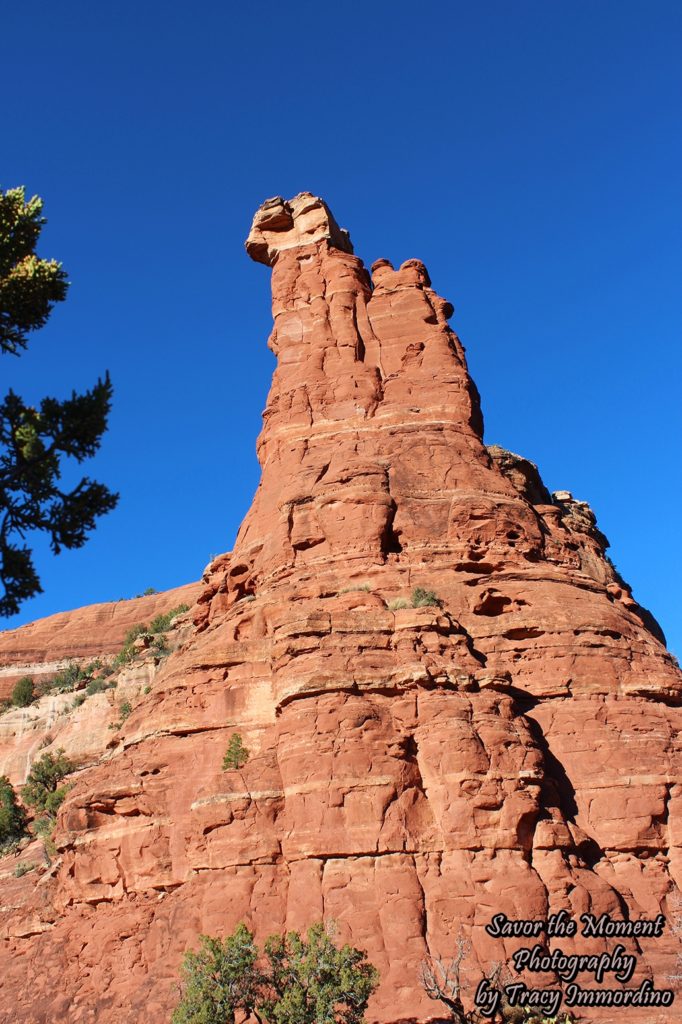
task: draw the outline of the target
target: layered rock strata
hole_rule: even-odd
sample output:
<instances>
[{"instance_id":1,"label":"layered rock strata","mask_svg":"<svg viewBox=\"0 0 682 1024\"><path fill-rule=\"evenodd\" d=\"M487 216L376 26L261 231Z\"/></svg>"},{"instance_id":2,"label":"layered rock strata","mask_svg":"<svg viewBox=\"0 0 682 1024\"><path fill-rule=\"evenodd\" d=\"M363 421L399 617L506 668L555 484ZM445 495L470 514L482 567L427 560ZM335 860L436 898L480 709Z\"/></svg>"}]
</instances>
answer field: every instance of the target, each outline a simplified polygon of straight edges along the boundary
<instances>
[{"instance_id":1,"label":"layered rock strata","mask_svg":"<svg viewBox=\"0 0 682 1024\"><path fill-rule=\"evenodd\" d=\"M244 919L260 936L333 918L340 938L367 949L383 980L369 1008L371 1022L435 1022L443 1013L421 990L417 970L425 955L448 955L460 931L471 939L470 990L489 961L507 958L524 941L492 939L484 930L495 912L514 918L544 918L561 910L636 917L667 913L682 876L679 759L682 679L657 627L613 569L590 507L563 491L550 496L532 463L483 442L479 397L467 371L463 347L449 325L453 307L435 293L423 263L376 261L369 275L322 200L305 193L288 202L270 199L258 212L246 249L272 268L274 329L268 342L278 361L257 447L263 477L231 554L216 559L206 572L187 641L164 665L101 762L76 774L55 835L59 856L43 879L15 878L0 910L2 1006L13 1005L11 1021L166 1022L177 995L174 986L180 959L201 932L226 934ZM662 988L679 946L668 928L663 938L638 941L636 983L649 976ZM242 772L223 773L222 757L232 732L239 731L251 755ZM415 586L435 593L438 605L409 607ZM652 1023L670 1016L629 1010L630 1021ZM607 940L582 941L580 951L606 949ZM587 1019L617 1020L621 1011L602 1011Z\"/></svg>"},{"instance_id":2,"label":"layered rock strata","mask_svg":"<svg viewBox=\"0 0 682 1024\"><path fill-rule=\"evenodd\" d=\"M105 603L55 615L0 634L0 684L8 697L16 680L27 675L32 678L37 692L47 688L51 679L71 663L83 668L97 659L114 673L105 677L110 691L89 695L82 680L76 690L49 692L26 707L11 707L0 712L0 776L6 775L15 787L24 783L32 763L44 753L63 749L70 760L82 768L97 762L110 744L112 723L116 723L118 706L123 702L136 702L144 688L151 684L162 658L155 655L153 645L146 651L142 640L139 655L132 665L118 668L114 657L121 649L126 634L132 627L148 624L157 616L194 603L202 585L195 583L131 600ZM187 613L173 620L172 636L173 646L186 637Z\"/></svg>"},{"instance_id":3,"label":"layered rock strata","mask_svg":"<svg viewBox=\"0 0 682 1024\"><path fill-rule=\"evenodd\" d=\"M201 589L200 584L192 583L163 592L132 599L98 604L67 612L59 613L18 628L0 632L0 701L10 697L14 684L21 676L30 675L38 685L43 680L48 679L71 661L81 664L97 658L109 658L120 650L126 634L133 626L151 621L157 616L183 604L193 604Z\"/></svg>"}]
</instances>

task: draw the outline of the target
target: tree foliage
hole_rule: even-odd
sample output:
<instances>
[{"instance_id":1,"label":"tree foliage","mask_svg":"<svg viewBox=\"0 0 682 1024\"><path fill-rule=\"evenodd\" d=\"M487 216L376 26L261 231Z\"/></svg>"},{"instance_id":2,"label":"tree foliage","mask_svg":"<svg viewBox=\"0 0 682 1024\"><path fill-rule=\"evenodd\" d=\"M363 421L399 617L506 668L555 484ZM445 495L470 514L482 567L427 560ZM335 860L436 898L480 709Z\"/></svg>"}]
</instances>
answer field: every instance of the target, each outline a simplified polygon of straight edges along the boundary
<instances>
[{"instance_id":1,"label":"tree foliage","mask_svg":"<svg viewBox=\"0 0 682 1024\"><path fill-rule=\"evenodd\" d=\"M65 755L63 749L59 749L55 754L48 752L33 764L22 792L22 799L26 805L34 808L38 812L44 812L53 817L67 792L67 787L60 787L59 783L73 770L73 765Z\"/></svg>"},{"instance_id":2,"label":"tree foliage","mask_svg":"<svg viewBox=\"0 0 682 1024\"><path fill-rule=\"evenodd\" d=\"M20 838L24 834L26 823L26 817L24 811L18 803L15 791L8 778L3 775L0 779L0 849L7 843Z\"/></svg>"},{"instance_id":3,"label":"tree foliage","mask_svg":"<svg viewBox=\"0 0 682 1024\"><path fill-rule=\"evenodd\" d=\"M46 222L42 215L42 200L36 195L26 202L24 188L14 188L0 194L0 346L3 351L15 354L26 347L28 332L45 325L55 302L64 301L68 287L66 275L59 262L37 258L35 248L43 226Z\"/></svg>"},{"instance_id":4,"label":"tree foliage","mask_svg":"<svg viewBox=\"0 0 682 1024\"><path fill-rule=\"evenodd\" d=\"M244 745L241 736L237 733L233 733L230 739L223 761L222 770L225 771L241 770L247 762L249 758L249 751Z\"/></svg>"},{"instance_id":5,"label":"tree foliage","mask_svg":"<svg viewBox=\"0 0 682 1024\"><path fill-rule=\"evenodd\" d=\"M262 1004L262 1014L269 1024L362 1024L368 1000L378 983L378 971L367 961L365 953L348 945L337 948L321 923L309 928L306 940L294 932L269 938L264 946L267 959L266 984L273 992Z\"/></svg>"},{"instance_id":6,"label":"tree foliage","mask_svg":"<svg viewBox=\"0 0 682 1024\"><path fill-rule=\"evenodd\" d=\"M346 945L338 949L322 924L312 925L305 938L294 932L270 936L261 954L250 931L241 923L232 935L224 940L201 936L199 953L186 953L182 971L184 984L182 998L172 1018L172 1024L234 1024L236 1014L253 1015L262 1024L363 1024L368 1000L378 984L378 972L367 960L365 953Z\"/></svg>"},{"instance_id":7,"label":"tree foliage","mask_svg":"<svg viewBox=\"0 0 682 1024\"><path fill-rule=\"evenodd\" d=\"M201 935L199 952L186 952L181 972L183 980L183 996L172 1017L172 1024L232 1024L238 1009L252 1014L258 997L259 975L256 964L258 952L252 933L241 923L232 935L223 940Z\"/></svg>"},{"instance_id":8,"label":"tree foliage","mask_svg":"<svg viewBox=\"0 0 682 1024\"><path fill-rule=\"evenodd\" d=\"M36 696L35 688L33 678L29 676L23 676L18 680L14 686L11 699L12 703L15 707L25 707L30 705L35 700Z\"/></svg>"},{"instance_id":9,"label":"tree foliage","mask_svg":"<svg viewBox=\"0 0 682 1024\"><path fill-rule=\"evenodd\" d=\"M70 491L61 489L62 460L72 458L79 463L97 453L106 426L113 392L108 373L90 390L61 401L51 397L43 398L37 408L26 404L12 389L0 402L0 580L5 590L0 599L0 615L15 615L23 601L42 591L30 548L23 542L28 532L41 531L48 535L53 553L82 546L98 517L114 508L119 498L105 486L84 476ZM45 325L55 303L65 299L69 282L59 262L39 258L34 251L46 218L42 217L42 200L36 196L26 201L23 187L0 192L0 353L16 355L26 348L28 333Z\"/></svg>"}]
</instances>

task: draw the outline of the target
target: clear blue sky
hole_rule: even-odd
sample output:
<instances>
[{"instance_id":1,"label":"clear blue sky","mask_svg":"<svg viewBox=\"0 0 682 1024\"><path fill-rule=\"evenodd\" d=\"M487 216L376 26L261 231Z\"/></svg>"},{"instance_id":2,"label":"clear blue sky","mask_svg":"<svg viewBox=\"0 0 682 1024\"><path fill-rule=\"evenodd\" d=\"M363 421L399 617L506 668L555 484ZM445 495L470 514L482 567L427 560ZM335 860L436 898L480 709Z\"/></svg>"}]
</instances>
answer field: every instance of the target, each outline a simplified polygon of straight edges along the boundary
<instances>
[{"instance_id":1,"label":"clear blue sky","mask_svg":"<svg viewBox=\"0 0 682 1024\"><path fill-rule=\"evenodd\" d=\"M680 420L680 59L682 8L678 2L614 0L419 3L140 3L10 6L3 13L1 185L22 185L44 197L48 219L40 254L62 260L72 282L69 296L20 359L3 358L4 382L30 399L86 388L108 367L116 389L109 433L88 471L122 493L119 508L103 520L84 549L54 558L38 543L38 566L46 591L7 626L75 606L196 580L211 555L229 549L258 482L255 442L274 361L265 344L270 329L269 272L246 257L242 246L254 211L264 197L310 190L325 197L364 260L423 258L437 290L456 304L455 320L483 399L487 438L536 461L550 490L564 488L592 504L619 568L682 654Z\"/></svg>"}]
</instances>

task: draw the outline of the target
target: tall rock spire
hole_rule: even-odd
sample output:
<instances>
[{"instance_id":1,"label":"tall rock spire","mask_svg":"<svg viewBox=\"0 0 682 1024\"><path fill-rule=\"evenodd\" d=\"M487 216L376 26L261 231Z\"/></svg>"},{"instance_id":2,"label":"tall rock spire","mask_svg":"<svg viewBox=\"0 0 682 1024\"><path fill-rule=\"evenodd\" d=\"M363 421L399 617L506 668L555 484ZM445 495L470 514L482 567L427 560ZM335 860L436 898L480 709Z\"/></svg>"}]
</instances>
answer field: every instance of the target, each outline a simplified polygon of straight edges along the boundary
<instances>
[{"instance_id":1,"label":"tall rock spire","mask_svg":"<svg viewBox=\"0 0 682 1024\"><path fill-rule=\"evenodd\" d=\"M333 918L340 939L365 948L381 973L381 985L370 1006L369 1022L427 1024L439 1015L419 984L419 964L426 955L452 955L459 932L471 940L469 996L484 968L528 941L491 939L485 928L494 914L541 920L558 911L653 917L667 908L680 869L682 679L651 616L640 608L606 556L607 543L589 506L566 491L549 494L532 462L483 441L479 400L459 341L449 324L453 307L435 293L423 263L376 261L369 275L323 200L304 192L292 200L270 199L258 210L246 245L250 256L271 268L274 324L269 343L278 360L258 442L262 479L233 549L207 567L189 638L164 664L99 763L83 768L60 813L55 839L60 856L42 889L1 900L0 923L13 957L0 965L0 991L16 1007L15 1022L64 1018L64 998L84 999L101 1024L119 1024L141 1014L151 1024L168 1021L178 963L200 933L227 934L242 920L262 936ZM637 949L639 979L670 969L676 943L671 933ZM241 771L224 774L221 762L232 731L242 736L251 756ZM627 1009L630 1024L650 1024L649 1010Z\"/></svg>"}]
</instances>

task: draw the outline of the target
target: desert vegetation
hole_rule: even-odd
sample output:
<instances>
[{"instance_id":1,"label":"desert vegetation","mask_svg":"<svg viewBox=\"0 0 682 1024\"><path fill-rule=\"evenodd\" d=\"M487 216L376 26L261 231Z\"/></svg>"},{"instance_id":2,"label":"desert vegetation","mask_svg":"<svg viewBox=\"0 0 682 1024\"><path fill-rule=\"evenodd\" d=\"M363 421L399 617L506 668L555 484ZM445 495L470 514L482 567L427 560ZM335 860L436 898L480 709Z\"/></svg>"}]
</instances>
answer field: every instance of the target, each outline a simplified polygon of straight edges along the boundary
<instances>
[{"instance_id":1,"label":"desert vegetation","mask_svg":"<svg viewBox=\"0 0 682 1024\"><path fill-rule=\"evenodd\" d=\"M140 623L132 627L125 636L123 647L114 660L115 666L119 667L130 663L134 658L138 649L136 643L140 638L145 640L160 653L167 653L168 649L165 633L169 630L173 620L176 616L188 610L189 606L184 603L164 613L157 615L148 625Z\"/></svg>"},{"instance_id":2,"label":"desert vegetation","mask_svg":"<svg viewBox=\"0 0 682 1024\"><path fill-rule=\"evenodd\" d=\"M348 945L338 948L322 923L309 927L306 937L295 933L269 936L261 952L252 934L243 923L224 939L200 935L198 951L186 953L182 968L182 996L172 1018L172 1024L234 1024L236 1017L253 1015L260 1024L364 1024L367 1003L378 982L378 973L363 952Z\"/></svg>"},{"instance_id":3,"label":"desert vegetation","mask_svg":"<svg viewBox=\"0 0 682 1024\"><path fill-rule=\"evenodd\" d=\"M29 676L22 676L16 683L12 691L11 704L15 707L25 707L31 704L36 696L33 678Z\"/></svg>"},{"instance_id":4,"label":"desert vegetation","mask_svg":"<svg viewBox=\"0 0 682 1024\"><path fill-rule=\"evenodd\" d=\"M389 610L393 611L411 608L427 607L431 606L436 607L442 607L443 602L432 590L428 590L422 587L415 587L409 600L405 598L401 597L388 601L386 605Z\"/></svg>"},{"instance_id":5,"label":"desert vegetation","mask_svg":"<svg viewBox=\"0 0 682 1024\"><path fill-rule=\"evenodd\" d=\"M512 981L512 977L501 963L492 964L484 977L489 990L496 993L497 1004L490 1014L477 1009L465 1010L463 990L462 966L471 951L471 943L460 933L455 939L455 950L452 958L428 957L420 964L419 977L422 987L429 998L439 1002L447 1009L448 1020L455 1024L541 1024L573 1024L572 1018L566 1012L550 1018L534 1007L511 1005L504 987Z\"/></svg>"},{"instance_id":6,"label":"desert vegetation","mask_svg":"<svg viewBox=\"0 0 682 1024\"><path fill-rule=\"evenodd\" d=\"M241 736L237 733L233 733L231 737L225 754L223 759L222 770L225 771L241 770L247 762L249 758L249 751L244 745Z\"/></svg>"},{"instance_id":7,"label":"desert vegetation","mask_svg":"<svg viewBox=\"0 0 682 1024\"><path fill-rule=\"evenodd\" d=\"M7 776L0 776L0 856L9 851L25 834L27 818L24 810L18 802L17 795Z\"/></svg>"},{"instance_id":8,"label":"desert vegetation","mask_svg":"<svg viewBox=\"0 0 682 1024\"><path fill-rule=\"evenodd\" d=\"M73 770L73 764L65 757L63 749L54 754L46 753L31 766L26 783L21 790L21 800L24 806L20 805L16 791L6 776L0 776L0 856L10 852L28 835L28 818L25 807L31 808L36 816L32 826L33 833L44 837L46 850L51 851L51 834L55 824L57 811L68 791L68 786L60 784ZM18 877L26 871L17 871Z\"/></svg>"},{"instance_id":9,"label":"desert vegetation","mask_svg":"<svg viewBox=\"0 0 682 1024\"><path fill-rule=\"evenodd\" d=\"M33 677L25 676L18 680L12 692L11 699L0 702L0 713L18 707L28 707L42 696L73 691L84 691L74 700L72 707L80 706L85 698L115 687L116 681L104 682L118 670L130 664L141 650L149 650L160 658L171 652L166 635L176 616L188 610L188 605L182 604L166 612L159 614L148 624L137 624L126 633L123 646L110 665L98 658L85 665L80 665L74 660L69 661L54 675L49 679L36 682ZM144 638L143 644L137 644L138 638Z\"/></svg>"}]
</instances>

